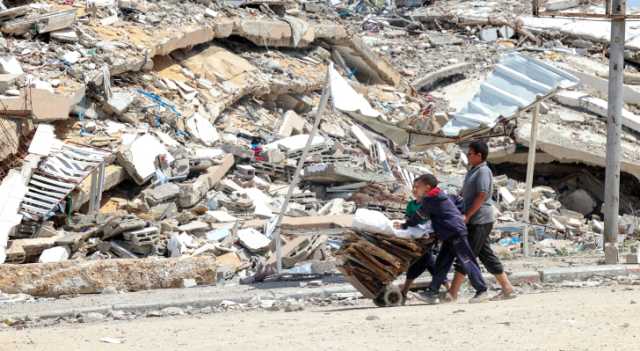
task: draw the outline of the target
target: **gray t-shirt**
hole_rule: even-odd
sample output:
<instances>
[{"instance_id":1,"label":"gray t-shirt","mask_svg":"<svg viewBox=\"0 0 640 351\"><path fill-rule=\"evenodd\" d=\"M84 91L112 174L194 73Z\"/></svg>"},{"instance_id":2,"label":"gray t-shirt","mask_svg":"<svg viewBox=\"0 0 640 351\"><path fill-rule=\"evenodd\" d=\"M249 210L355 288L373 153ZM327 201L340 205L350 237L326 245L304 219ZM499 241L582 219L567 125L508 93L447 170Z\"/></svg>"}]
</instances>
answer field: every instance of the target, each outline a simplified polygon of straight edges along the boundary
<instances>
[{"instance_id":1,"label":"gray t-shirt","mask_svg":"<svg viewBox=\"0 0 640 351\"><path fill-rule=\"evenodd\" d=\"M461 194L464 201L465 211L471 207L475 199L479 193L483 192L487 194L484 202L480 208L469 221L469 224L486 224L494 222L494 214L491 197L493 192L493 175L490 169L485 162L484 162L474 167L466 174Z\"/></svg>"}]
</instances>

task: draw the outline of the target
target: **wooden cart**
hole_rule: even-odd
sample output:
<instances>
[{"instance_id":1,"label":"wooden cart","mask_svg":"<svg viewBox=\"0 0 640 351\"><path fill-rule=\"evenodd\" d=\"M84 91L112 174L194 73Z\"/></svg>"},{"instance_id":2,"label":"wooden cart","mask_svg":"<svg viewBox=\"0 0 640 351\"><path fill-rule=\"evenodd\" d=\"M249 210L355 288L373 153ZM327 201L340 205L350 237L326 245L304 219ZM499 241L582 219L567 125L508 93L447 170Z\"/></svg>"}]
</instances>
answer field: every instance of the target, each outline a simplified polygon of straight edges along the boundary
<instances>
[{"instance_id":1,"label":"wooden cart","mask_svg":"<svg viewBox=\"0 0 640 351\"><path fill-rule=\"evenodd\" d=\"M344 276L346 281L353 285L365 298L371 298L378 307L397 306L403 303L403 298L400 288L392 283L396 278L407 271L411 264L421 257L433 239L403 239L387 235L357 232L353 232L348 234L342 247L336 254L339 263L337 268Z\"/></svg>"}]
</instances>

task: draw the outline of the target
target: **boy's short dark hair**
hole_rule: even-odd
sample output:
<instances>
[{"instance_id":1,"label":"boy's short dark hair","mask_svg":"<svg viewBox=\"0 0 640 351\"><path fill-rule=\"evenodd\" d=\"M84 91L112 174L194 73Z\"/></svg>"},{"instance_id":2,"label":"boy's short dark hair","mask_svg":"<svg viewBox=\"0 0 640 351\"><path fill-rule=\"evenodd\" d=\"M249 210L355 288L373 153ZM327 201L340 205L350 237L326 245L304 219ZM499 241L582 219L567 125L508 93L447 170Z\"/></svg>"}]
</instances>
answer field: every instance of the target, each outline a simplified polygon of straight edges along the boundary
<instances>
[{"instance_id":1,"label":"boy's short dark hair","mask_svg":"<svg viewBox=\"0 0 640 351\"><path fill-rule=\"evenodd\" d=\"M428 185L432 187L436 187L439 183L436 177L432 174L426 174L419 176L414 182L414 184L419 184L417 183Z\"/></svg>"},{"instance_id":2,"label":"boy's short dark hair","mask_svg":"<svg viewBox=\"0 0 640 351\"><path fill-rule=\"evenodd\" d=\"M483 161L486 161L487 158L489 153L489 148L486 142L481 140L478 140L471 142L468 147L468 148L473 150L475 153L480 154Z\"/></svg>"}]
</instances>

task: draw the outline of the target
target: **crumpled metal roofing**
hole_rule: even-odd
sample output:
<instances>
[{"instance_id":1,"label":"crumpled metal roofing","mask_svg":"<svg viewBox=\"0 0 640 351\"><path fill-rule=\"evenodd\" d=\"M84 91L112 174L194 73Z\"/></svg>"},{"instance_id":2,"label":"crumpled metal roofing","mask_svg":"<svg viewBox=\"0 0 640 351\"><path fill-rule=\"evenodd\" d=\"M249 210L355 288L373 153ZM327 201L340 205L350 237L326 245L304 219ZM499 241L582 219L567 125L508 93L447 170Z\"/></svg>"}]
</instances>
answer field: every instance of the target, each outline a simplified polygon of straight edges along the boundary
<instances>
[{"instance_id":1,"label":"crumpled metal roofing","mask_svg":"<svg viewBox=\"0 0 640 351\"><path fill-rule=\"evenodd\" d=\"M442 132L445 136L452 137L459 136L463 131L494 127L501 118L509 119L513 117L520 111L528 109L538 98L549 96L559 88L569 88L578 84L579 79L562 70L536 59L524 56L518 53L511 53L503 56L493 71L481 85L479 90L469 102L460 111L456 112L446 125L442 128Z\"/></svg>"}]
</instances>

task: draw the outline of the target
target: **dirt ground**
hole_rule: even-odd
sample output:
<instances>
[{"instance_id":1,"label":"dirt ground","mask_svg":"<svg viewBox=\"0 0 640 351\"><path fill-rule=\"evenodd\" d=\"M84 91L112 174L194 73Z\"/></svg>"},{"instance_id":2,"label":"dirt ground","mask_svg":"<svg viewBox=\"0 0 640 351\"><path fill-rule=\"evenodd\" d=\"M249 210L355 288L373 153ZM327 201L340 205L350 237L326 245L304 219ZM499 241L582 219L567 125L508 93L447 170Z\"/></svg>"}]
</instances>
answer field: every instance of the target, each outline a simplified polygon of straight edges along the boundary
<instances>
[{"instance_id":1,"label":"dirt ground","mask_svg":"<svg viewBox=\"0 0 640 351\"><path fill-rule=\"evenodd\" d=\"M38 329L8 330L0 332L0 351L46 350L50 351L119 350L252 350L418 350L638 350L640 346L640 286L617 286L600 288L568 289L540 294L523 295L514 300L473 305L464 302L436 306L414 305L394 308L375 308L367 301L352 307L311 307L299 312L274 312L262 311L221 313L212 315L141 319L132 321L110 321L92 324L70 324ZM106 337L122 340L122 344L105 343L99 340Z\"/></svg>"}]
</instances>

